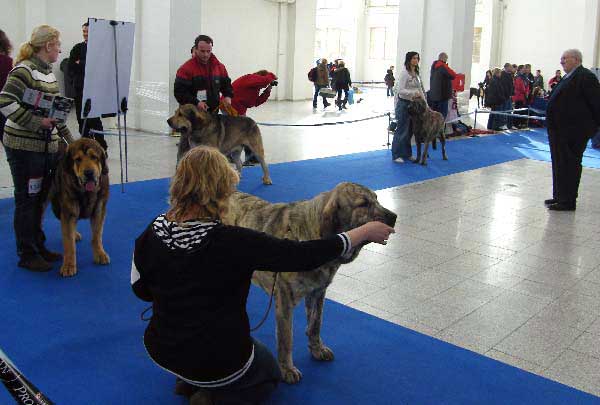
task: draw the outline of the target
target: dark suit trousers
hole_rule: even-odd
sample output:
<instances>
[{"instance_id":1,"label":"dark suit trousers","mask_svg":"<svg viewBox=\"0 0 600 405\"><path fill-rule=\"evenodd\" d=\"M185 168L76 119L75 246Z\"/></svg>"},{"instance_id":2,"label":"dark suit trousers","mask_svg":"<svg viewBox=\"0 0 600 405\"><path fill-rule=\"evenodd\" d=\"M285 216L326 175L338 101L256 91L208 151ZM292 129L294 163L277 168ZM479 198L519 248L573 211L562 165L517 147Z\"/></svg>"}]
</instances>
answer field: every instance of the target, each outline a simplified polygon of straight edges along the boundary
<instances>
[{"instance_id":1,"label":"dark suit trousers","mask_svg":"<svg viewBox=\"0 0 600 405\"><path fill-rule=\"evenodd\" d=\"M549 129L549 141L552 164L553 190L553 198L562 203L575 203L578 196L578 191L582 170L582 158L588 142L587 137L582 137L578 139L567 139L560 137L553 131Z\"/></svg>"},{"instance_id":2,"label":"dark suit trousers","mask_svg":"<svg viewBox=\"0 0 600 405\"><path fill-rule=\"evenodd\" d=\"M81 118L82 106L82 97L83 95L81 91L76 91L75 99L76 115L79 126L79 131L82 137L95 139L106 151L107 145L103 134L95 134L92 136L89 131L92 129L99 131L104 131L101 119L99 117L93 118L88 118L85 127L85 129L82 133L83 127L84 119Z\"/></svg>"}]
</instances>

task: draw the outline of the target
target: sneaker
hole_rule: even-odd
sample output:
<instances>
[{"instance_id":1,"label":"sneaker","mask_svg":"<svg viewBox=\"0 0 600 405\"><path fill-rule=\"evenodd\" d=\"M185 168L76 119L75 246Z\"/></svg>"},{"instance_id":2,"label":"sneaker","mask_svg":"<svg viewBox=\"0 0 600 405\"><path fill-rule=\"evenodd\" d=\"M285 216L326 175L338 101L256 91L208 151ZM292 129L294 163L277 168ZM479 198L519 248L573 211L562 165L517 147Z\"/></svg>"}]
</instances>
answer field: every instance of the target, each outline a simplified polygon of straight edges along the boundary
<instances>
[{"instance_id":1,"label":"sneaker","mask_svg":"<svg viewBox=\"0 0 600 405\"><path fill-rule=\"evenodd\" d=\"M393 160L396 163L403 163L405 162L403 158L399 157Z\"/></svg>"},{"instance_id":2,"label":"sneaker","mask_svg":"<svg viewBox=\"0 0 600 405\"><path fill-rule=\"evenodd\" d=\"M19 267L29 270L33 272L46 272L52 270L52 265L45 260L39 255L35 254L36 255L28 255L21 257L18 263Z\"/></svg>"},{"instance_id":3,"label":"sneaker","mask_svg":"<svg viewBox=\"0 0 600 405\"><path fill-rule=\"evenodd\" d=\"M411 156L407 158L407 160L414 163L418 161L417 160L415 157Z\"/></svg>"},{"instance_id":4,"label":"sneaker","mask_svg":"<svg viewBox=\"0 0 600 405\"><path fill-rule=\"evenodd\" d=\"M52 262L56 262L62 260L62 254L55 252L49 250L44 247L42 247L39 252L40 256L46 261L50 263Z\"/></svg>"}]
</instances>

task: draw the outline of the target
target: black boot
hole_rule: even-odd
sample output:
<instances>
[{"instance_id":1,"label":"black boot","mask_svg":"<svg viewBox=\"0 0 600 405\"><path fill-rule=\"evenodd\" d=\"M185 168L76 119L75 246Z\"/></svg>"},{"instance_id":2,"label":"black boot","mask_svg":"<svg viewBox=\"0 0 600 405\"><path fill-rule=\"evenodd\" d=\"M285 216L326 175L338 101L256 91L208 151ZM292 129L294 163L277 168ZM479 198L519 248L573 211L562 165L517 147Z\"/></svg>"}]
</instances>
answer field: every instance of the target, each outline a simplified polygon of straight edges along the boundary
<instances>
[{"instance_id":1,"label":"black boot","mask_svg":"<svg viewBox=\"0 0 600 405\"><path fill-rule=\"evenodd\" d=\"M52 262L56 262L62 260L62 254L48 250L44 245L39 251L40 256L46 261L50 263Z\"/></svg>"},{"instance_id":2,"label":"black boot","mask_svg":"<svg viewBox=\"0 0 600 405\"><path fill-rule=\"evenodd\" d=\"M52 265L45 260L38 254L33 254L29 255L22 255L18 263L18 266L25 269L29 270L33 272L46 272L52 270Z\"/></svg>"}]
</instances>

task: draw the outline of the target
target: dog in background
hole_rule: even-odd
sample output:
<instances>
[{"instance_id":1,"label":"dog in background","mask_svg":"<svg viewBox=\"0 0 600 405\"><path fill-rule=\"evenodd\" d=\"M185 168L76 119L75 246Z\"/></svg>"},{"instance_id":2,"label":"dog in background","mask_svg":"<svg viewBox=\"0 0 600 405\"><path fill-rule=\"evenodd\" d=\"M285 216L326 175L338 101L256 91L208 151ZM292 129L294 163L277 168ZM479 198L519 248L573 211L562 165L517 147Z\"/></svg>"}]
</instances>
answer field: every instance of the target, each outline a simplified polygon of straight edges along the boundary
<instances>
[{"instance_id":1,"label":"dog in background","mask_svg":"<svg viewBox=\"0 0 600 405\"><path fill-rule=\"evenodd\" d=\"M478 108L484 106L484 100L485 94L484 85L483 81L478 83L478 88L474 88L472 87L468 90L470 91L469 100L474 96L477 96Z\"/></svg>"},{"instance_id":2,"label":"dog in background","mask_svg":"<svg viewBox=\"0 0 600 405\"><path fill-rule=\"evenodd\" d=\"M75 242L80 240L81 236L76 230L76 224L79 219L89 218L91 222L93 258L95 264L110 264L110 258L104 249L102 241L103 229L109 192L108 166L106 160L106 153L97 141L86 138L82 138L69 145L64 156L59 163L50 189L49 196L55 216L60 220L61 224L64 254L60 274L65 277L77 274L76 253Z\"/></svg>"},{"instance_id":3,"label":"dog in background","mask_svg":"<svg viewBox=\"0 0 600 405\"><path fill-rule=\"evenodd\" d=\"M251 195L238 192L231 197L229 214L225 222L230 224L254 229L281 238L301 241L325 238L375 220L394 226L397 216L379 203L376 194L366 187L352 183L340 183L333 190L319 194L312 199L298 202L273 204ZM291 384L298 382L303 375L294 365L292 357L293 332L292 328L294 307L304 298L306 307L308 347L313 358L322 361L331 361L334 357L332 350L323 343L320 335L326 290L341 264L354 261L363 246L354 246L350 256L336 259L312 271L304 272L275 273L263 271L254 271L253 282L270 294L275 283L274 295L276 314L276 324L278 361L284 380Z\"/></svg>"},{"instance_id":4,"label":"dog in background","mask_svg":"<svg viewBox=\"0 0 600 405\"><path fill-rule=\"evenodd\" d=\"M247 146L259 161L263 172L262 183L268 185L272 184L267 164L264 157L264 151L261 133L255 121L248 117L242 116L213 115L207 112L201 111L193 104L186 104L179 107L173 116L167 120L169 127L181 133L177 158L177 163L187 151L195 146L202 145L215 147L226 156L230 155L235 163L237 170L241 175L242 164L241 159L242 146Z\"/></svg>"},{"instance_id":5,"label":"dog in background","mask_svg":"<svg viewBox=\"0 0 600 405\"><path fill-rule=\"evenodd\" d=\"M442 114L429 108L426 102L422 97L417 96L409 103L408 112L411 118L413 125L413 132L415 136L415 140L417 147L417 155L415 163L420 162L421 165L426 165L428 154L428 148L429 144L439 138L441 143L443 160L447 160L445 145L445 133L444 135L445 120ZM423 152L421 154L421 144L425 144Z\"/></svg>"}]
</instances>

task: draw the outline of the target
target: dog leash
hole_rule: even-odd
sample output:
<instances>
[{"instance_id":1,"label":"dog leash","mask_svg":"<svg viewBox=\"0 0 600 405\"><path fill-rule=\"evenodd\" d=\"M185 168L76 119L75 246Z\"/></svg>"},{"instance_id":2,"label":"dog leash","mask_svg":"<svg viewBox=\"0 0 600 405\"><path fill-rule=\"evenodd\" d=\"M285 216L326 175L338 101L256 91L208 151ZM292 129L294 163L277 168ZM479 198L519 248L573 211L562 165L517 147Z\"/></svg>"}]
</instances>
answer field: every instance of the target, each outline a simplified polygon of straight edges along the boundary
<instances>
[{"instance_id":1,"label":"dog leash","mask_svg":"<svg viewBox=\"0 0 600 405\"><path fill-rule=\"evenodd\" d=\"M263 325L267 318L271 308L273 300L275 287L278 275L276 272L274 276L273 286L271 292L268 306L266 311L258 325L250 329L251 333L257 330ZM144 309L140 315L141 320L146 322L150 320L151 316L146 318L146 314L154 307L151 305Z\"/></svg>"},{"instance_id":2,"label":"dog leash","mask_svg":"<svg viewBox=\"0 0 600 405\"><path fill-rule=\"evenodd\" d=\"M253 328L250 329L251 333L257 330L263 325L267 318L271 308L273 300L275 287L278 276L278 273L274 273L274 277L273 286L271 292L268 306L266 311L263 317L259 323L258 324L258 325Z\"/></svg>"}]
</instances>

